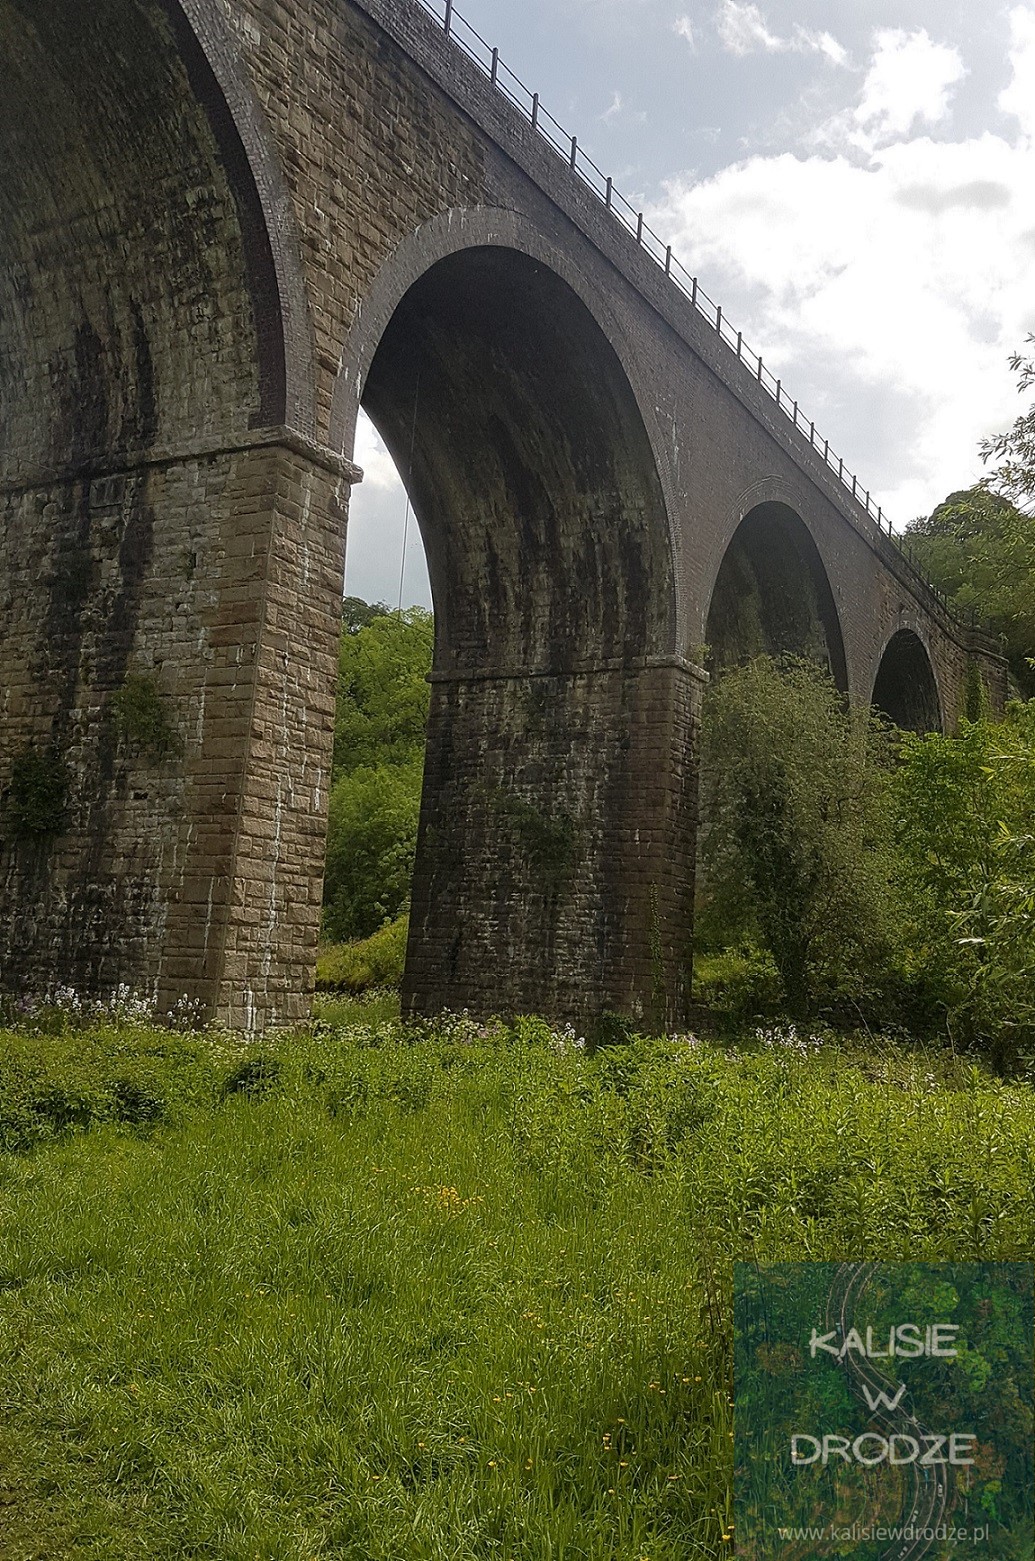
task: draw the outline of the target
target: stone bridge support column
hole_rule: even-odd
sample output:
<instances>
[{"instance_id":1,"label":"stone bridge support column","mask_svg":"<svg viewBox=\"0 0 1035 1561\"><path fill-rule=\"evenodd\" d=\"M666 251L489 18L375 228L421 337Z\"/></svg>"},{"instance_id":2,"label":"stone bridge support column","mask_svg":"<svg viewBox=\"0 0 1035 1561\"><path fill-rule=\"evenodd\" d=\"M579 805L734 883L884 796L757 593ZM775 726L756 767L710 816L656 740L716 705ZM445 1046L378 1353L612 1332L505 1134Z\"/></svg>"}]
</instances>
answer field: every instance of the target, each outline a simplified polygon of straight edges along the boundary
<instances>
[{"instance_id":1,"label":"stone bridge support column","mask_svg":"<svg viewBox=\"0 0 1035 1561\"><path fill-rule=\"evenodd\" d=\"M153 999L162 1013L185 997L205 1015L245 1029L296 1019L307 1013L321 904L323 846L333 730L344 533L341 495L355 470L281 427L196 444L190 452L154 449L137 460L86 475L44 474L0 490L1 590L12 607L0 629L4 680L0 773L6 784L0 811L0 977L5 989L43 993L59 984L102 998L122 984ZM52 818L40 818L40 799L21 795L27 774L38 791L53 776ZM32 803L27 828L17 825Z\"/></svg>"},{"instance_id":2,"label":"stone bridge support column","mask_svg":"<svg viewBox=\"0 0 1035 1561\"><path fill-rule=\"evenodd\" d=\"M344 537L343 491L355 469L291 436L275 446L255 452L238 467L220 587L207 633L208 663L197 724L198 746L190 767L188 812L193 818L182 879L171 895L159 982L159 1006L169 1006L181 993L198 998L205 1012L238 1030L261 1028L308 1017L322 897L322 869L334 723Z\"/></svg>"},{"instance_id":3,"label":"stone bridge support column","mask_svg":"<svg viewBox=\"0 0 1035 1561\"><path fill-rule=\"evenodd\" d=\"M703 673L673 657L626 666L611 664L562 674L490 673L475 675L434 674L403 1005L410 1015L468 1008L474 1014L542 1012L586 1027L607 1011L624 1015L646 1030L672 1029L685 1021L690 985L696 806L695 736Z\"/></svg>"}]
</instances>

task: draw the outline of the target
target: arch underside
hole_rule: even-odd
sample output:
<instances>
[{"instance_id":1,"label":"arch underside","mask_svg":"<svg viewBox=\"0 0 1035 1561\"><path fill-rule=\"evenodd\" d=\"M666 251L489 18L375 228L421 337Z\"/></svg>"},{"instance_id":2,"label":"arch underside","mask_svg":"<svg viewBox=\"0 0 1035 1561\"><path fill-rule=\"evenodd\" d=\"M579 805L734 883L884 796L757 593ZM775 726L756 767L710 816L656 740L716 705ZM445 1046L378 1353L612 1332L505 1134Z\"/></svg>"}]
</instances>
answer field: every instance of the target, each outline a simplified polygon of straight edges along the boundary
<instances>
[{"instance_id":1,"label":"arch underside","mask_svg":"<svg viewBox=\"0 0 1035 1561\"><path fill-rule=\"evenodd\" d=\"M658 730L647 729L642 712L671 671L647 665L672 651L675 615L668 518L657 470L639 409L620 360L587 307L555 272L516 250L490 246L464 250L433 265L401 299L373 359L361 399L404 476L424 537L436 614L436 655L405 994L410 1008L510 1006L571 1014L644 1002L649 887L632 883L638 854L643 879L650 825L651 742L670 741L659 706ZM684 888L662 889L660 914L666 928L686 913ZM682 824L681 799L657 834ZM688 921L674 932L672 950L689 938ZM636 820L644 824L642 850L634 841ZM688 843L671 841L671 864Z\"/></svg>"},{"instance_id":2,"label":"arch underside","mask_svg":"<svg viewBox=\"0 0 1035 1561\"><path fill-rule=\"evenodd\" d=\"M847 664L836 605L818 548L800 517L784 503L768 502L754 507L742 520L723 557L710 603L706 634L710 668L718 674L761 655L809 657L825 666L843 693L848 689Z\"/></svg>"},{"instance_id":3,"label":"arch underside","mask_svg":"<svg viewBox=\"0 0 1035 1561\"><path fill-rule=\"evenodd\" d=\"M424 537L439 629L436 670L486 670L487 664L513 669L561 671L671 649L674 614L665 504L642 419L618 358L584 304L554 272L514 250L486 247L466 250L434 265L405 295L376 351L362 400L404 475Z\"/></svg>"},{"instance_id":4,"label":"arch underside","mask_svg":"<svg viewBox=\"0 0 1035 1561\"><path fill-rule=\"evenodd\" d=\"M894 634L884 650L875 681L871 704L902 730L924 733L943 731L943 719L937 685L928 652L918 635L911 629L901 629Z\"/></svg>"}]
</instances>

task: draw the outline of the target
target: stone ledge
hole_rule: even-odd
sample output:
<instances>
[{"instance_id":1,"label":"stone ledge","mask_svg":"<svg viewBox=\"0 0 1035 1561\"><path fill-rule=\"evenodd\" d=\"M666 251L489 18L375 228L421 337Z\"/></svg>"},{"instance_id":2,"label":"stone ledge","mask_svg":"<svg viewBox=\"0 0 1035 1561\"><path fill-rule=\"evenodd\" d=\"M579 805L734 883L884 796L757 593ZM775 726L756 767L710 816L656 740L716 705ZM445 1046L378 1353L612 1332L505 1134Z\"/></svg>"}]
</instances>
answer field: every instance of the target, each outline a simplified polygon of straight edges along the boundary
<instances>
[{"instance_id":1,"label":"stone ledge","mask_svg":"<svg viewBox=\"0 0 1035 1561\"><path fill-rule=\"evenodd\" d=\"M0 478L0 497L128 474L148 468L181 465L191 462L266 449L287 450L352 485L362 482L363 470L341 455L285 425L200 439L187 446L155 446L145 450L117 452L106 457L63 466L17 470Z\"/></svg>"},{"instance_id":2,"label":"stone ledge","mask_svg":"<svg viewBox=\"0 0 1035 1561\"><path fill-rule=\"evenodd\" d=\"M615 659L597 663L578 664L564 669L521 668L463 672L433 671L426 675L429 683L467 683L520 681L541 678L566 679L620 673L636 673L657 669L672 669L680 671L699 682L707 684L711 677L703 668L675 654L626 659Z\"/></svg>"}]
</instances>

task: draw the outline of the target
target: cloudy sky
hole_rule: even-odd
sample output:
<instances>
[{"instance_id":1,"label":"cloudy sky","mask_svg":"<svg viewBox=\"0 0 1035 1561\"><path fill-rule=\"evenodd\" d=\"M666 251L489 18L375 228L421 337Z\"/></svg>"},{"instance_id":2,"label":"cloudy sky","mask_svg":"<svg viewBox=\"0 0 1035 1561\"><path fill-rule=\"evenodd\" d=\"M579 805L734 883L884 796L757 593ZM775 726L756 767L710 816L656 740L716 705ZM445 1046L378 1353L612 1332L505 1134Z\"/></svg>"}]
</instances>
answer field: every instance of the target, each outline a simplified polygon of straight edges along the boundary
<instances>
[{"instance_id":1,"label":"cloudy sky","mask_svg":"<svg viewBox=\"0 0 1035 1561\"><path fill-rule=\"evenodd\" d=\"M458 8L596 160L702 283L899 525L981 475L978 438L1008 425L1023 408L1006 360L1035 326L1035 0L762 0L457 0ZM368 475L353 497L346 589L397 604L406 500L390 461L368 423L361 430L356 457ZM419 537L410 515L404 602L430 603Z\"/></svg>"}]
</instances>

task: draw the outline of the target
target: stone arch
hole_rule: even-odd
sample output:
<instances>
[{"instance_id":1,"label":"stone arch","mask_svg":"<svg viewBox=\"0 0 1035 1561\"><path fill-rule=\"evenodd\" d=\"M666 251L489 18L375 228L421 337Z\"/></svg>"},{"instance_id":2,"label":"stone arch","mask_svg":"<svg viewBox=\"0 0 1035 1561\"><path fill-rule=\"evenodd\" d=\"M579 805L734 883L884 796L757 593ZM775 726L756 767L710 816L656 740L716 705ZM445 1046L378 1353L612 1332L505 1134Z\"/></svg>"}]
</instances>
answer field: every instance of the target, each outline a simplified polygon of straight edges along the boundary
<instances>
[{"instance_id":1,"label":"stone arch","mask_svg":"<svg viewBox=\"0 0 1035 1561\"><path fill-rule=\"evenodd\" d=\"M932 660L920 635L913 628L900 628L891 635L881 653L871 696L871 704L901 729L920 733L944 731L942 706Z\"/></svg>"},{"instance_id":2,"label":"stone arch","mask_svg":"<svg viewBox=\"0 0 1035 1561\"><path fill-rule=\"evenodd\" d=\"M644 462L656 475L657 490L651 500L654 511L652 553L665 555L663 569L658 578L668 597L652 629L651 650L659 654L674 652L683 642L684 598L673 584L678 574L676 513L678 485L672 465L671 436L657 426L649 365L641 362L635 346L603 296L577 264L569 248L555 246L531 221L511 209L477 208L451 210L423 224L401 243L366 291L343 356L334 395L330 427L330 446L351 455L359 406L373 413L377 387L370 384L371 368L400 306L426 278L430 280L443 262L451 262L458 278L465 263L461 257L491 252L498 261L522 272L527 282L535 273L558 301L561 331L573 340L579 327L607 364L608 378L629 424L635 424ZM393 447L388 427L380 429L402 474L408 470L410 426L405 406L399 419L403 430ZM560 340L546 320L532 323L528 339ZM426 544L434 526L425 524ZM534 391L528 404L534 409Z\"/></svg>"},{"instance_id":3,"label":"stone arch","mask_svg":"<svg viewBox=\"0 0 1035 1561\"><path fill-rule=\"evenodd\" d=\"M791 505L779 499L766 499L747 510L724 550L710 597L706 631L710 667L716 673L762 654L809 656L826 666L843 694L848 692L847 662L839 617L826 568L811 532Z\"/></svg>"},{"instance_id":4,"label":"stone arch","mask_svg":"<svg viewBox=\"0 0 1035 1561\"><path fill-rule=\"evenodd\" d=\"M361 399L406 480L425 541L436 611L436 654L404 1000L410 1009L528 1007L576 1017L599 1007L642 1012L653 996L672 1014L682 998L693 846L689 789L669 769L678 750L665 724L691 721L691 703L663 695L662 684L685 675L674 663L676 608L668 505L638 397L612 340L576 288L542 257L482 229L476 244L469 224L463 236L442 234L444 253L416 243L379 298L375 287L345 361L336 411L344 438ZM650 937L666 946L666 970L651 967Z\"/></svg>"},{"instance_id":5,"label":"stone arch","mask_svg":"<svg viewBox=\"0 0 1035 1561\"><path fill-rule=\"evenodd\" d=\"M379 345L364 386L363 402L408 481L424 537L439 623L438 671L510 669L559 671L658 653L672 644L674 606L664 498L643 423L620 362L586 307L554 272L509 247L464 248L430 267L401 300Z\"/></svg>"},{"instance_id":6,"label":"stone arch","mask_svg":"<svg viewBox=\"0 0 1035 1561\"><path fill-rule=\"evenodd\" d=\"M263 326L278 330L281 341L266 350L284 357L283 403L274 404L272 422L284 424L308 438L317 438L315 345L301 256L301 242L294 204L283 175L266 116L241 65L239 45L218 0L158 0L170 18L198 101L205 107L239 197L251 209L247 224L256 235L258 256L269 256L277 296ZM271 279L259 284L259 292L270 296Z\"/></svg>"},{"instance_id":7,"label":"stone arch","mask_svg":"<svg viewBox=\"0 0 1035 1561\"><path fill-rule=\"evenodd\" d=\"M301 278L270 157L233 62L234 45L214 0L0 0L0 52L5 62L0 124L0 510L5 532L0 591L9 608L0 624L0 655L7 674L0 701L0 966L5 984L45 985L53 976L95 992L125 981L153 992L161 987L162 942L176 953L173 995L191 990L209 1001L223 957L238 802L247 766L248 706L262 586L244 560L269 521L274 446L288 418L311 426L312 395ZM48 830L23 838L6 825L23 755L64 774L64 804ZM120 741L117 698L129 678L161 704L177 740L162 766ZM203 948L189 931L198 899L207 904Z\"/></svg>"}]
</instances>

